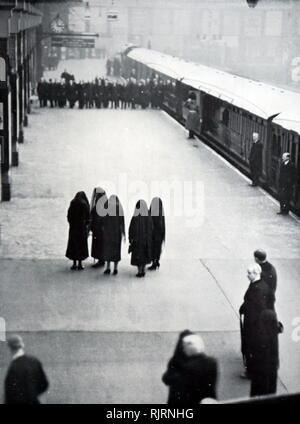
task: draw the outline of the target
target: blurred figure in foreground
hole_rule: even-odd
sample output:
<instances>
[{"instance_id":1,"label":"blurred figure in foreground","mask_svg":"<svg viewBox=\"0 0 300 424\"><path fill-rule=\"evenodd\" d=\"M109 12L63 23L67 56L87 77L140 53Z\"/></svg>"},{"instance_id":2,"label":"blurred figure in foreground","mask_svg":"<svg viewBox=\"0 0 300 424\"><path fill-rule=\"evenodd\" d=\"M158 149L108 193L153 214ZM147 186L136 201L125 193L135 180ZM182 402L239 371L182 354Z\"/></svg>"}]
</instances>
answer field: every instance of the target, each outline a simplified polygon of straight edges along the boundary
<instances>
[{"instance_id":1,"label":"blurred figure in foreground","mask_svg":"<svg viewBox=\"0 0 300 424\"><path fill-rule=\"evenodd\" d=\"M5 380L5 404L40 404L38 397L48 389L49 384L41 363L39 360L32 356L27 355L24 350L25 346L21 337L15 334L8 339L7 343L12 355L12 361L9 367Z\"/></svg>"},{"instance_id":2,"label":"blurred figure in foreground","mask_svg":"<svg viewBox=\"0 0 300 424\"><path fill-rule=\"evenodd\" d=\"M208 356L204 353L205 348L204 343L201 337L187 330L181 333L173 356L169 362L167 370L163 375L162 379L164 383L170 387L168 402L169 405L196 405L204 399L209 398L216 399L216 389L218 369L216 360Z\"/></svg>"}]
</instances>

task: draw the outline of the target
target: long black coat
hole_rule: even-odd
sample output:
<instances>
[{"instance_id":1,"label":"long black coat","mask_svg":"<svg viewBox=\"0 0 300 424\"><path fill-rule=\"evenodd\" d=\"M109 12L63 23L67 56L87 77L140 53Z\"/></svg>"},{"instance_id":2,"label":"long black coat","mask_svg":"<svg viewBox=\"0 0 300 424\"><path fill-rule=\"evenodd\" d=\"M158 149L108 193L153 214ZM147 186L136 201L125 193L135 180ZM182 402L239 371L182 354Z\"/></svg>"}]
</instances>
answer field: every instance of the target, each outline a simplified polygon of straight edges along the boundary
<instances>
[{"instance_id":1,"label":"long black coat","mask_svg":"<svg viewBox=\"0 0 300 424\"><path fill-rule=\"evenodd\" d=\"M240 314L244 316L243 325L241 329L242 348L242 352L246 357L248 361L247 366L249 370L250 367L249 359L251 359L255 345L255 341L258 333L260 315L265 309L269 309L274 303L274 295L267 285L265 281L259 280L250 284L244 296L244 302L240 308Z\"/></svg>"},{"instance_id":2,"label":"long black coat","mask_svg":"<svg viewBox=\"0 0 300 424\"><path fill-rule=\"evenodd\" d=\"M142 266L151 263L152 259L152 220L150 216L134 216L131 221L129 229L129 240L132 251L131 261L131 265L138 266Z\"/></svg>"},{"instance_id":3,"label":"long black coat","mask_svg":"<svg viewBox=\"0 0 300 424\"><path fill-rule=\"evenodd\" d=\"M268 261L261 263L260 264L262 271L261 277L267 284L270 289L271 290L275 293L276 292L277 284L277 275L275 267L270 263Z\"/></svg>"},{"instance_id":4,"label":"long black coat","mask_svg":"<svg viewBox=\"0 0 300 424\"><path fill-rule=\"evenodd\" d=\"M168 404L171 405L197 405L203 398L216 398L217 367L217 363L215 359L202 353L195 356L182 358L180 365L172 366L172 358L166 372L162 378L164 383L172 388L172 397L169 397Z\"/></svg>"},{"instance_id":5,"label":"long black coat","mask_svg":"<svg viewBox=\"0 0 300 424\"><path fill-rule=\"evenodd\" d=\"M5 380L5 404L40 404L38 396L47 390L49 384L42 366L39 360L29 355L24 355L12 361L9 367Z\"/></svg>"},{"instance_id":6,"label":"long black coat","mask_svg":"<svg viewBox=\"0 0 300 424\"><path fill-rule=\"evenodd\" d=\"M282 163L280 167L279 180L279 186L280 188L293 186L295 183L295 169L293 165L290 161L286 164Z\"/></svg>"},{"instance_id":7,"label":"long black coat","mask_svg":"<svg viewBox=\"0 0 300 424\"><path fill-rule=\"evenodd\" d=\"M279 178L279 196L281 201L284 202L289 203L290 200L293 192L293 187L296 182L296 174L295 167L290 163L292 162L288 162L287 164L282 163L280 167Z\"/></svg>"},{"instance_id":8,"label":"long black coat","mask_svg":"<svg viewBox=\"0 0 300 424\"><path fill-rule=\"evenodd\" d=\"M277 385L277 373L279 366L279 345L278 341L279 327L275 311L270 310L264 310L260 316L259 326L253 352L253 357L251 363L251 396L264 395L275 393Z\"/></svg>"},{"instance_id":9,"label":"long black coat","mask_svg":"<svg viewBox=\"0 0 300 424\"><path fill-rule=\"evenodd\" d=\"M153 222L153 226L152 247L152 261L155 260L159 260L161 255L162 247L165 237L165 232L163 227L159 224L158 220L152 218Z\"/></svg>"},{"instance_id":10,"label":"long black coat","mask_svg":"<svg viewBox=\"0 0 300 424\"><path fill-rule=\"evenodd\" d=\"M101 261L104 261L103 254L103 223L104 217L102 217L97 214L96 207L94 207L91 212L91 224L90 228L92 232L92 240L91 255L92 257Z\"/></svg>"},{"instance_id":11,"label":"long black coat","mask_svg":"<svg viewBox=\"0 0 300 424\"><path fill-rule=\"evenodd\" d=\"M102 262L104 261L103 254L104 243L103 240L103 222L106 211L104 210L104 206L107 200L106 194L104 190L100 187L99 187L94 190L91 202L90 230L92 233L92 239L91 256L96 259ZM97 213L97 204L99 209Z\"/></svg>"},{"instance_id":12,"label":"long black coat","mask_svg":"<svg viewBox=\"0 0 300 424\"><path fill-rule=\"evenodd\" d=\"M262 170L262 152L263 148L262 143L258 141L258 142L252 144L251 150L250 153L249 162L250 168L252 173L260 174Z\"/></svg>"},{"instance_id":13,"label":"long black coat","mask_svg":"<svg viewBox=\"0 0 300 424\"><path fill-rule=\"evenodd\" d=\"M159 198L154 198L152 202L150 207L149 214L151 215L153 227L152 236L152 261L160 259L162 249L162 245L165 240L165 218L163 209L162 202ZM153 202L157 199L156 203Z\"/></svg>"},{"instance_id":14,"label":"long black coat","mask_svg":"<svg viewBox=\"0 0 300 424\"><path fill-rule=\"evenodd\" d=\"M188 99L185 103L186 108L187 106L188 112L185 125L185 126L187 130L196 132L199 128L200 119L198 106L195 100Z\"/></svg>"},{"instance_id":15,"label":"long black coat","mask_svg":"<svg viewBox=\"0 0 300 424\"><path fill-rule=\"evenodd\" d=\"M69 235L67 249L66 253L66 257L72 260L82 260L86 259L89 255L88 250L88 244L87 239L88 235L89 215L89 205L85 201L75 200L72 200L69 208L67 217L69 224Z\"/></svg>"},{"instance_id":16,"label":"long black coat","mask_svg":"<svg viewBox=\"0 0 300 424\"><path fill-rule=\"evenodd\" d=\"M112 208L112 213L108 213L103 219L103 259L106 261L119 262L121 259L121 244L122 238L125 234L125 225L123 209L118 200L118 202L113 210ZM108 210L111 200L110 198L108 204Z\"/></svg>"}]
</instances>

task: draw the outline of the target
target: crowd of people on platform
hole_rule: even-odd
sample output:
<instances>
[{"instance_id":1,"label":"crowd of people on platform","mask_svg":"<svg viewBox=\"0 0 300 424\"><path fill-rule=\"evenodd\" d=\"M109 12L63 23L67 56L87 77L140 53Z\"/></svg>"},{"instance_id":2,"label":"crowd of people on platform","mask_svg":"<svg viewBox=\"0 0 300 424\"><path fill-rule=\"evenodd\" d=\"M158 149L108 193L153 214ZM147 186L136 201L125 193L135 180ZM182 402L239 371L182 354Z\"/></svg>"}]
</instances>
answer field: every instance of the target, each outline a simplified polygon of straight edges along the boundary
<instances>
[{"instance_id":1,"label":"crowd of people on platform","mask_svg":"<svg viewBox=\"0 0 300 424\"><path fill-rule=\"evenodd\" d=\"M89 108L121 108L121 109L141 107L143 109L150 107L155 108L160 108L163 102L166 84L161 81L152 79L142 80L137 81L135 78L121 79L113 81L106 78L96 78L92 81L75 81L74 76L64 72L60 81L50 79L49 81L41 80L37 86L37 91L40 107L56 107L63 108L67 106L72 109L77 105L79 109Z\"/></svg>"},{"instance_id":2,"label":"crowd of people on platform","mask_svg":"<svg viewBox=\"0 0 300 424\"><path fill-rule=\"evenodd\" d=\"M277 389L277 375L279 367L279 334L283 332L283 326L278 320L275 308L275 295L277 287L277 275L275 267L268 261L266 252L260 249L254 252L254 263L248 267L247 274L250 284L244 295L244 301L240 308L241 350L245 370L240 377L250 379L250 397L275 394ZM200 403L217 403L219 371L218 359L206 353L206 347L202 336L189 330L184 330L180 334L173 354L162 377L162 381L169 389L167 404L175 406L195 406ZM71 245L67 246L71 253L86 252L86 248L79 245L87 240L87 223L92 221L92 210L95 217L99 216L101 224L93 227L93 240L97 262L96 266L102 266L105 259L107 266L105 273L110 275L110 262L118 263L120 259L120 251L121 239L125 233L123 210L118 198L114 195L107 198L103 189L94 189L91 211L84 192L79 192L71 203L69 211ZM5 381L5 404L39 404L39 396L48 389L49 383L40 360L25 353L23 340L19 335L13 335L8 340L8 345L12 355L12 361L8 369ZM158 198L153 198L149 211L143 199L137 202L129 230L129 239L132 255L131 263L139 267L139 275L144 266L152 260L153 264L151 269L155 269L158 263L165 232L164 215L162 201ZM104 206L111 214L104 215L103 210ZM113 273L117 274L116 266Z\"/></svg>"},{"instance_id":3,"label":"crowd of people on platform","mask_svg":"<svg viewBox=\"0 0 300 424\"><path fill-rule=\"evenodd\" d=\"M73 261L72 270L84 270L82 262L89 257L88 244L88 236L90 233L92 237L91 256L98 261L91 266L95 268L106 266L104 274L111 274L111 263L114 263L113 275L118 275L118 265L121 259L121 247L122 239L125 239L125 226L124 211L121 203L117 195L112 195L108 198L104 190L99 187L94 189L90 205L85 192L78 192L70 204L67 216L69 224L69 236L66 257ZM128 251L131 255L131 264L139 269L136 277L144 277L146 265L152 263L149 269L154 270L160 266L160 258L163 244L165 240L165 220L163 204L161 198L155 197L152 201L149 210L145 200L139 200L136 204L135 210L129 226L129 247Z\"/></svg>"}]
</instances>

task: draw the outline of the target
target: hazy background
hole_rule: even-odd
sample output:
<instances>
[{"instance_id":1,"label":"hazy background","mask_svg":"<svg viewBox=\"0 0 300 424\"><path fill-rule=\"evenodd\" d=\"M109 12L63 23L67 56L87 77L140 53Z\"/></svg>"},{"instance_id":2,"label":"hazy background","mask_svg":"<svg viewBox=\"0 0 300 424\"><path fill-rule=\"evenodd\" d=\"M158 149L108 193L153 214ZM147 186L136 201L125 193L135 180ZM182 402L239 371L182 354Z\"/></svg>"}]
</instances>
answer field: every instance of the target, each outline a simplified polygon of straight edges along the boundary
<instances>
[{"instance_id":1,"label":"hazy background","mask_svg":"<svg viewBox=\"0 0 300 424\"><path fill-rule=\"evenodd\" d=\"M41 5L45 12L44 27L46 31L58 10L72 31L98 32L100 36L96 41L96 48L89 51L80 50L67 53L73 57L94 57L100 54L113 55L122 49L127 42L154 49L252 78L292 87L298 90L300 78L300 0L260 0L255 8L249 8L246 0L89 0L89 2L66 2L59 5ZM108 14L118 15L115 20L108 20Z\"/></svg>"}]
</instances>

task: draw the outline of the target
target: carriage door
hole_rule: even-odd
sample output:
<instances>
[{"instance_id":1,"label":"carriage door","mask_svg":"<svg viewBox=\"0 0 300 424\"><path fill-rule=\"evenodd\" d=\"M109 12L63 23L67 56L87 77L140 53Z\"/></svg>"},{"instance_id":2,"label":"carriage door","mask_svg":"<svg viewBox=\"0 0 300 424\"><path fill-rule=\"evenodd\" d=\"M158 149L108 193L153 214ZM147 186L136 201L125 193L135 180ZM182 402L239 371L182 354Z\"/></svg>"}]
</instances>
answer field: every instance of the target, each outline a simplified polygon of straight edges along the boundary
<instances>
[{"instance_id":1,"label":"carriage door","mask_svg":"<svg viewBox=\"0 0 300 424\"><path fill-rule=\"evenodd\" d=\"M270 136L269 155L270 159L268 173L268 181L270 188L276 191L277 189L277 184L280 165L282 153L282 133L279 127L273 124L271 127Z\"/></svg>"},{"instance_id":2,"label":"carriage door","mask_svg":"<svg viewBox=\"0 0 300 424\"><path fill-rule=\"evenodd\" d=\"M202 130L203 114L203 102L205 94L201 91L197 91L196 93L197 97L197 103L199 110L199 128L198 132L200 136L202 134Z\"/></svg>"},{"instance_id":3,"label":"carriage door","mask_svg":"<svg viewBox=\"0 0 300 424\"><path fill-rule=\"evenodd\" d=\"M299 159L300 161L299 142L299 137L297 133L293 133L291 131L287 133L288 139L288 144L287 149L286 151L290 152L291 161L294 165L296 169L296 179L297 177L296 183L294 187L294 192L293 196L292 201L296 208L299 209L300 205L300 183L299 179L300 175L299 173L300 165Z\"/></svg>"}]
</instances>

